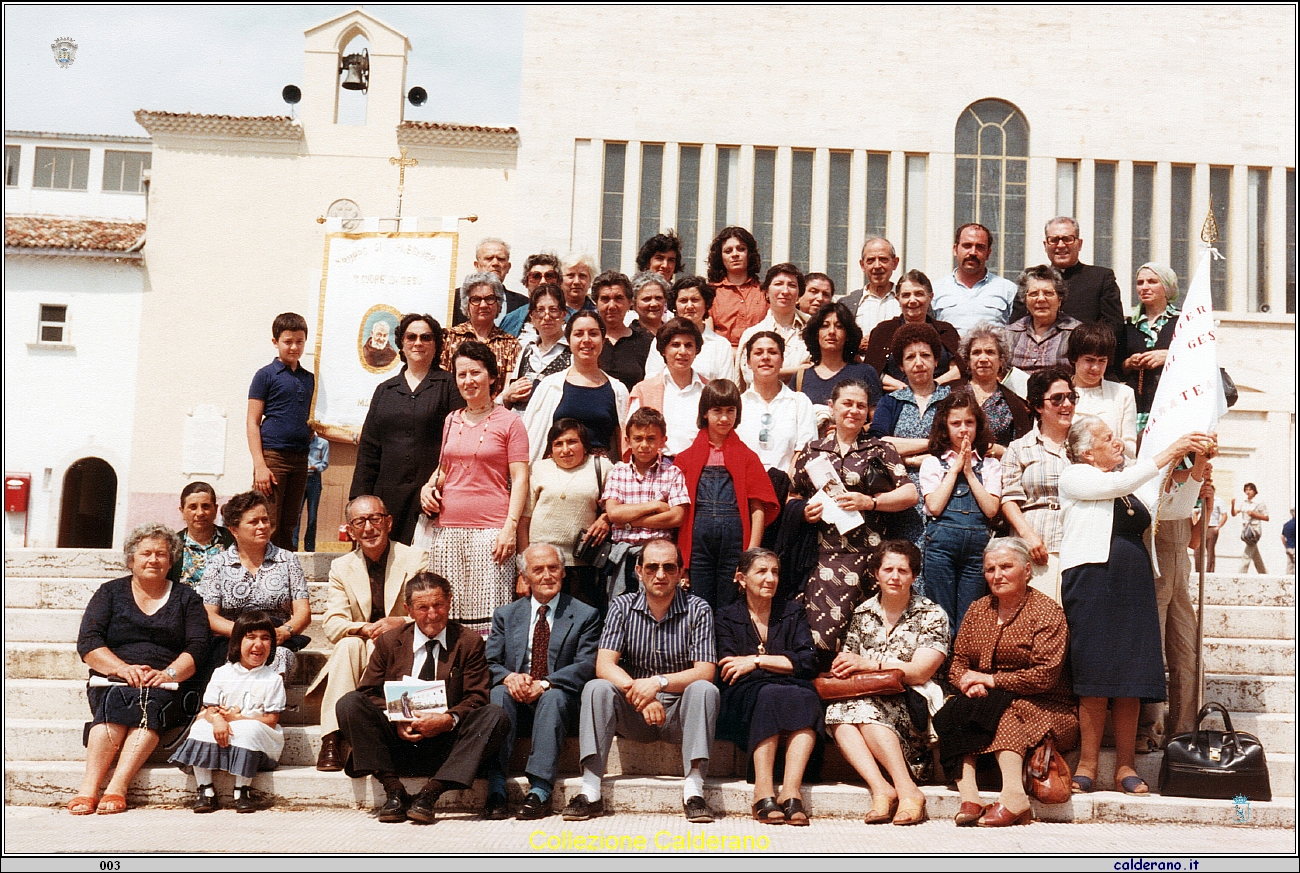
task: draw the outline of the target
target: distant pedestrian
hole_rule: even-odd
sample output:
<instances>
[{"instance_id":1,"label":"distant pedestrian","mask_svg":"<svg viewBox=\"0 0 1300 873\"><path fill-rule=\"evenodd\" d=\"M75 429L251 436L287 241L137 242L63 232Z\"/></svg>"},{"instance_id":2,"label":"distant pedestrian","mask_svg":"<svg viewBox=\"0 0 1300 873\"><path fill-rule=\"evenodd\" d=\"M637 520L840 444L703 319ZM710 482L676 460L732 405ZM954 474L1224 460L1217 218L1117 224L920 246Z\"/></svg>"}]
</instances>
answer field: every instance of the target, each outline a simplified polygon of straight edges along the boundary
<instances>
[{"instance_id":1,"label":"distant pedestrian","mask_svg":"<svg viewBox=\"0 0 1300 873\"><path fill-rule=\"evenodd\" d=\"M1248 482L1242 487L1247 499L1239 505L1235 498L1232 502L1231 513L1234 517L1241 513L1244 517L1241 535L1244 549L1239 573L1247 573L1253 563L1258 573L1263 574L1267 573L1258 545L1262 535L1262 522L1270 521L1266 505L1258 499L1258 491L1254 483Z\"/></svg>"}]
</instances>

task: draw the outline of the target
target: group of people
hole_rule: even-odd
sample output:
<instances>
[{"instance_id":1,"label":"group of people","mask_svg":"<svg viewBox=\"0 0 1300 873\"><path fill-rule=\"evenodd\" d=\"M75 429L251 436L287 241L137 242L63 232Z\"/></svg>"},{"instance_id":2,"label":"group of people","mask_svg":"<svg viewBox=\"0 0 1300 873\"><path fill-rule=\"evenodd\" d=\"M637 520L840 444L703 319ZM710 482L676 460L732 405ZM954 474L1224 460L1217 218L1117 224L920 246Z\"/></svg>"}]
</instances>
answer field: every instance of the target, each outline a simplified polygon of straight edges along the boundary
<instances>
[{"instance_id":1,"label":"group of people","mask_svg":"<svg viewBox=\"0 0 1300 873\"><path fill-rule=\"evenodd\" d=\"M439 794L470 785L481 763L489 779L488 818L507 815L505 779L516 735L532 728L524 819L549 814L560 745L577 730L583 789L563 811L570 821L602 813L601 779L613 735L681 742L686 818L711 821L702 786L715 736L745 745L754 762L756 820L806 825L800 783L826 727L872 791L868 823L925 821L924 782L938 757L963 791L958 825L1004 826L1032 819L1018 773L1025 756L1050 734L1062 751L1083 743L1074 790L1092 791L1107 709L1114 717L1118 784L1130 794L1149 791L1132 766L1140 723L1151 749L1174 729L1190 729L1186 523L1208 483L1213 438L1194 433L1140 464L1135 453L1176 317L1177 277L1157 263L1138 270L1139 312L1125 322L1112 272L1078 263L1079 226L1060 217L1045 226L1048 261L1010 282L987 271L993 233L973 223L955 234L956 271L936 283L915 269L893 282L899 259L887 239L868 239L861 255L866 287L838 301L830 278L781 263L765 271L752 233L729 226L710 245L708 278L682 276L680 242L670 230L645 242L634 277L596 269L586 256L527 258L525 296L505 290L509 247L485 239L456 300L464 321L445 329L429 314L404 315L395 334L403 369L376 388L361 433L346 522L357 549L333 563L324 631L336 648L309 691L322 697L320 769L376 776L387 793L380 820L432 821ZM196 482L181 495L185 530L138 529L126 544L131 577L103 587L88 607L78 650L97 676L86 778L72 812L124 810L125 785L149 752L123 754L107 793L97 793L115 752L199 713L175 760L195 769L201 812L217 808L211 770L235 772L240 810L258 808L250 777L279 758L277 717L310 614L304 578L284 533L295 526L311 436L306 420L314 378L299 365L307 324L289 312L272 325L277 358L253 379L247 419L255 490L230 498L218 528L213 489ZM386 716L383 682L410 677L446 681L447 711L395 723ZM905 692L827 700L810 680L902 670ZM993 753L1006 779L994 807L979 806L974 760ZM960 702L977 700L985 725L994 706L997 730L979 733ZM1165 700L1165 654L1171 675L1169 719L1140 705ZM415 798L405 795L401 775L431 776ZM780 743L786 744L781 790L773 773Z\"/></svg>"}]
</instances>

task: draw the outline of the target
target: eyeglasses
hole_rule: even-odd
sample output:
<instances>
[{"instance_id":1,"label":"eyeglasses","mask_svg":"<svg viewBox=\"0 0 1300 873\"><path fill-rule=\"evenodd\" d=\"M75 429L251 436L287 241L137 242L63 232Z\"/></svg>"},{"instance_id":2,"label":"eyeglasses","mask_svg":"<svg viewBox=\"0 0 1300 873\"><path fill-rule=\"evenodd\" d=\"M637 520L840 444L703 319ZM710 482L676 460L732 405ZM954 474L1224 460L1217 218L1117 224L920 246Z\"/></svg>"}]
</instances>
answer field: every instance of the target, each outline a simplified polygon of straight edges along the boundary
<instances>
[{"instance_id":1,"label":"eyeglasses","mask_svg":"<svg viewBox=\"0 0 1300 873\"><path fill-rule=\"evenodd\" d=\"M545 282L553 284L559 282L559 275L552 271L547 273L537 272L529 272L526 279L530 281Z\"/></svg>"},{"instance_id":2,"label":"eyeglasses","mask_svg":"<svg viewBox=\"0 0 1300 873\"><path fill-rule=\"evenodd\" d=\"M759 442L765 446L769 442L771 435L770 428L773 418L772 413L764 413L760 419L761 429L759 435Z\"/></svg>"},{"instance_id":3,"label":"eyeglasses","mask_svg":"<svg viewBox=\"0 0 1300 873\"><path fill-rule=\"evenodd\" d=\"M1070 245L1076 242L1079 238L1073 235L1067 236L1050 236L1046 237L1046 242L1050 245Z\"/></svg>"},{"instance_id":4,"label":"eyeglasses","mask_svg":"<svg viewBox=\"0 0 1300 873\"><path fill-rule=\"evenodd\" d=\"M349 528L358 532L363 531L368 524L376 528L382 527L383 522L390 516L382 513L377 513L369 515L357 517L348 522Z\"/></svg>"},{"instance_id":5,"label":"eyeglasses","mask_svg":"<svg viewBox=\"0 0 1300 873\"><path fill-rule=\"evenodd\" d=\"M478 296L470 297L468 301L471 306L485 306L495 304L497 301L496 295L484 297Z\"/></svg>"},{"instance_id":6,"label":"eyeglasses","mask_svg":"<svg viewBox=\"0 0 1300 873\"><path fill-rule=\"evenodd\" d=\"M553 307L545 308L539 307L533 310L533 317L537 318L558 319L562 317L562 311Z\"/></svg>"},{"instance_id":7,"label":"eyeglasses","mask_svg":"<svg viewBox=\"0 0 1300 873\"><path fill-rule=\"evenodd\" d=\"M1067 393L1058 393L1045 397L1046 402L1055 407L1059 407L1063 405L1068 401L1071 405L1077 404L1080 395L1075 390Z\"/></svg>"},{"instance_id":8,"label":"eyeglasses","mask_svg":"<svg viewBox=\"0 0 1300 873\"><path fill-rule=\"evenodd\" d=\"M676 575L679 571L681 566L676 563L670 562L668 563L646 563L642 564L642 568L645 573L652 577L657 575L662 570L665 575Z\"/></svg>"},{"instance_id":9,"label":"eyeglasses","mask_svg":"<svg viewBox=\"0 0 1300 873\"><path fill-rule=\"evenodd\" d=\"M435 338L433 333L422 333L418 334L409 332L404 335L404 342L416 342L433 343Z\"/></svg>"}]
</instances>

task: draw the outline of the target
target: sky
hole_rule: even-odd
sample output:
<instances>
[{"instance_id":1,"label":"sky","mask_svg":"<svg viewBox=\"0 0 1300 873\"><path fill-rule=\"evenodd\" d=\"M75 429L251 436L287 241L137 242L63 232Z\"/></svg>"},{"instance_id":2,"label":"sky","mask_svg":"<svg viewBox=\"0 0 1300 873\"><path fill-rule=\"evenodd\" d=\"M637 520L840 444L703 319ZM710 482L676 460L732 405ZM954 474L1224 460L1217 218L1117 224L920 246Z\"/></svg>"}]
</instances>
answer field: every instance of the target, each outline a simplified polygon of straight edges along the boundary
<instances>
[{"instance_id":1,"label":"sky","mask_svg":"<svg viewBox=\"0 0 1300 873\"><path fill-rule=\"evenodd\" d=\"M145 136L133 118L136 109L241 115L288 115L280 90L287 84L302 85L304 30L355 7L341 4L288 6L4 6L4 129ZM519 6L433 6L367 5L365 11L407 35L412 47L408 58L407 87L423 86L430 98L422 108L406 105L407 120L514 126L518 121L524 12ZM52 43L66 36L78 45L74 63L66 69L55 63Z\"/></svg>"}]
</instances>

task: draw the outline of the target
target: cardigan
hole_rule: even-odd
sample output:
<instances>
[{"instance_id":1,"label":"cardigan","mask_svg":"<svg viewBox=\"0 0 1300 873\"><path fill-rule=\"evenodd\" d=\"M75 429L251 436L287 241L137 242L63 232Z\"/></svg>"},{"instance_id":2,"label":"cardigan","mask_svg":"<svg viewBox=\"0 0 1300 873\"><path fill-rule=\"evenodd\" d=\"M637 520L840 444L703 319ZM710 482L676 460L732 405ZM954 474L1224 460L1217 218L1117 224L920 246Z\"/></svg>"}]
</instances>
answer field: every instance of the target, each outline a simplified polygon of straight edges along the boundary
<instances>
[{"instance_id":1,"label":"cardigan","mask_svg":"<svg viewBox=\"0 0 1300 873\"><path fill-rule=\"evenodd\" d=\"M775 520L780 510L767 470L756 453L742 442L733 429L723 442L722 449L726 469L731 476L736 494L742 529L742 545L750 542L752 519L748 501L755 498L763 503L765 526ZM707 429L701 429L690 448L678 455L673 463L683 471L692 503L685 505L685 516L678 532L678 544L685 565L689 566L692 547L693 518L696 490L704 468L707 464L711 446Z\"/></svg>"},{"instance_id":2,"label":"cardigan","mask_svg":"<svg viewBox=\"0 0 1300 873\"><path fill-rule=\"evenodd\" d=\"M534 464L543 458L548 446L546 438L552 426L555 412L561 402L566 378L570 368L542 379L534 389L523 418L523 423L528 434L530 449L530 463ZM620 380L608 377L615 396L615 403L620 432L613 437L621 443L628 415L629 395L628 389ZM617 457L617 453L611 445L611 457Z\"/></svg>"},{"instance_id":3,"label":"cardigan","mask_svg":"<svg viewBox=\"0 0 1300 873\"><path fill-rule=\"evenodd\" d=\"M1162 496L1159 491L1163 477L1151 459L1140 459L1132 467L1107 473L1087 463L1073 463L1062 472L1059 483L1063 520L1063 533L1060 554L1062 571L1083 564L1107 562L1110 552L1115 499L1133 493L1151 512L1153 519L1161 515L1176 518L1196 501L1201 483L1190 478ZM1149 528L1144 536L1156 575L1160 574L1151 540L1152 534Z\"/></svg>"}]
</instances>

